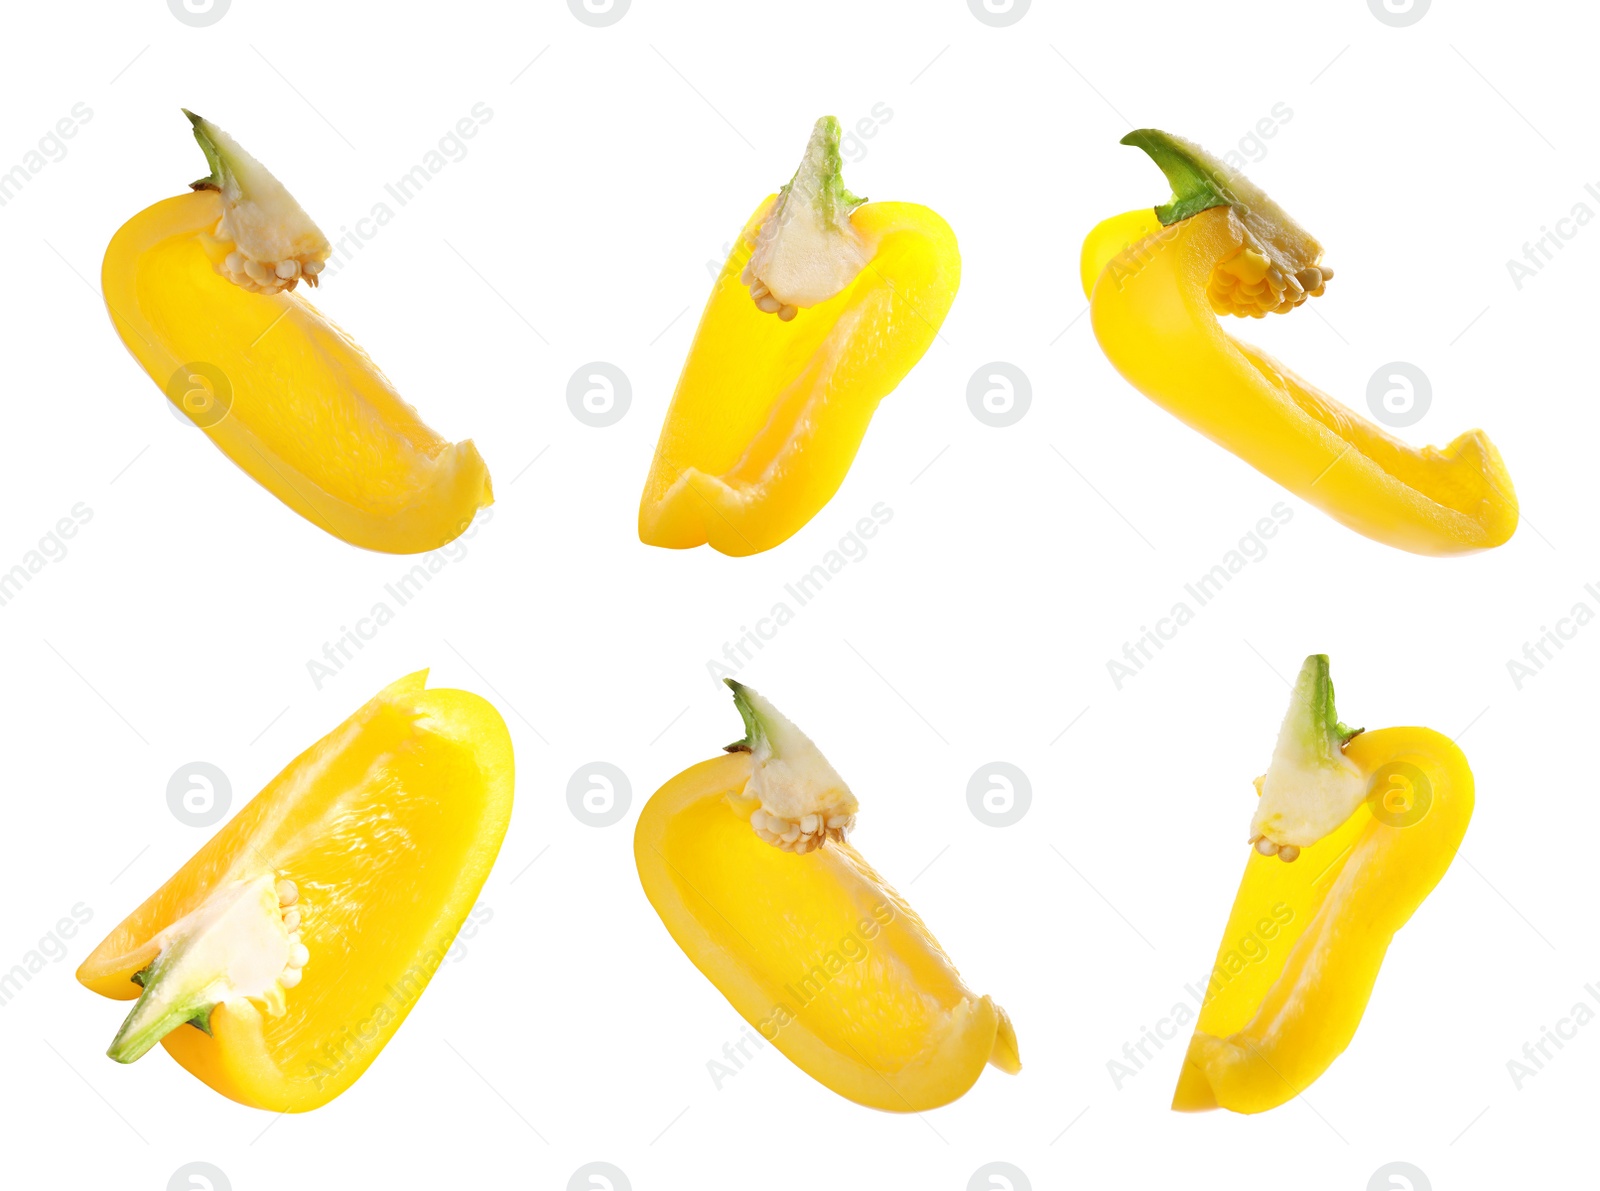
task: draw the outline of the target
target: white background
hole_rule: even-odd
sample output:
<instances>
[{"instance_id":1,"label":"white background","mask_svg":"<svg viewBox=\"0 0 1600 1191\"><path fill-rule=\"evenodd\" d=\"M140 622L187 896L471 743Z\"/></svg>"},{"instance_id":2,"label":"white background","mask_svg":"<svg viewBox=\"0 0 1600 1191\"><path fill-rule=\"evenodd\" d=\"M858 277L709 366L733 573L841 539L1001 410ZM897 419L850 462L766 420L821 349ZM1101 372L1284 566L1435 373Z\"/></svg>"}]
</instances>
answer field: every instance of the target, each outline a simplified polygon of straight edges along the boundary
<instances>
[{"instance_id":1,"label":"white background","mask_svg":"<svg viewBox=\"0 0 1600 1191\"><path fill-rule=\"evenodd\" d=\"M81 102L93 119L0 210L9 449L0 478L0 570L15 564L78 501L94 518L0 614L7 786L0 837L0 970L22 960L78 902L94 919L0 1011L7 1183L159 1189L188 1161L213 1162L233 1186L562 1186L586 1161L613 1162L636 1188L962 1188L984 1162L1012 1162L1033 1185L1362 1188L1385 1162L1413 1162L1437 1189L1543 1184L1586 1159L1600 1026L1587 1027L1518 1091L1505 1065L1599 981L1586 842L1597 830L1592 760L1600 627L1587 627L1518 691L1506 663L1600 582L1593 526L1594 276L1600 227L1591 224L1519 291L1505 265L1598 184L1587 83L1598 18L1582 5L1440 4L1409 29L1382 24L1362 1L1035 5L1009 29L980 24L963 1L636 0L619 24L588 28L561 3L420 6L240 0L211 28L188 28L156 0L8 9L0 172ZM198 758L229 774L236 809L290 759L392 679L422 666L497 703L518 749L517 810L481 903L493 913L353 1089L314 1114L278 1119L219 1098L158 1052L125 1069L102 1056L124 1010L73 982L82 956L209 836L168 812L168 776ZM914 903L975 987L1013 1015L1026 1069L1014 1079L991 1070L953 1107L899 1118L848 1104L769 1049L718 1091L706 1069L742 1022L676 947L640 892L630 848L637 808L666 779L740 734L736 714L706 666L881 501L893 522L741 672L812 734L862 799L858 846ZM306 666L410 564L340 544L278 504L172 412L114 335L97 291L102 251L120 223L205 171L179 105L212 117L278 173L330 234L354 224L480 100L494 118L317 296L437 429L481 446L499 501L456 558L341 673L316 688ZM1414 558L1353 535L1181 425L1120 381L1094 345L1076 275L1081 237L1100 218L1167 197L1159 172L1119 137L1154 124L1227 152L1280 102L1292 111L1248 172L1322 239L1340 275L1314 311L1236 328L1359 410L1378 366L1408 360L1432 378L1433 407L1404 437L1421 445L1482 425L1505 454L1526 516L1508 546L1467 560ZM840 494L799 535L753 559L645 548L635 538L636 502L666 405L723 248L757 200L787 178L819 113L854 123L881 103L893 112L845 173L855 192L931 205L960 236L964 283L938 343L880 410ZM1345 720L1458 733L1478 779L1478 810L1456 864L1393 947L1354 1044L1305 1097L1259 1118L1168 1112L1181 1040L1118 1090L1105 1066L1209 969L1244 859L1243 833L1295 666L1311 651L1330 653ZM1291 523L1142 673L1116 690L1105 664L1282 500ZM1034 802L1020 825L996 830L967 810L968 777L998 758L1030 775ZM599 759L629 775L633 808L616 827L593 829L567 810L568 776ZM569 375L599 359L631 378L632 409L605 430L580 424L565 403ZM1032 378L1032 408L1013 428L986 427L966 406L968 378L997 359Z\"/></svg>"}]
</instances>

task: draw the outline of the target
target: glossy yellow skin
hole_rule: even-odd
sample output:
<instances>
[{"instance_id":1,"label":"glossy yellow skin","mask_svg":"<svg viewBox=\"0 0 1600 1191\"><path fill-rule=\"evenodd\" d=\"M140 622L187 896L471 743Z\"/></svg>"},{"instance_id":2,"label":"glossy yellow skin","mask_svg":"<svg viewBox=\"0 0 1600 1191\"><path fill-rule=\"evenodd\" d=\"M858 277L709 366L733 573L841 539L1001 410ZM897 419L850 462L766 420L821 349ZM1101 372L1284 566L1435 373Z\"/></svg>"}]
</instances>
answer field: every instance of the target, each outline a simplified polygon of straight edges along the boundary
<instances>
[{"instance_id":1,"label":"glossy yellow skin","mask_svg":"<svg viewBox=\"0 0 1600 1191\"><path fill-rule=\"evenodd\" d=\"M672 400L641 499L638 535L647 544L679 549L708 544L726 555L747 555L773 548L799 530L830 500L844 479L879 401L894 389L929 348L953 301L960 280L960 257L953 231L934 211L908 203L868 203L849 216L870 262L844 291L785 322L758 309L739 278L751 254L749 245L775 196L768 197L747 223L714 286Z\"/></svg>"},{"instance_id":2,"label":"glossy yellow skin","mask_svg":"<svg viewBox=\"0 0 1600 1191\"><path fill-rule=\"evenodd\" d=\"M1163 229L1151 209L1126 213L1097 225L1085 242L1079 267L1096 337L1109 360L1130 383L1171 413L1297 495L1363 535L1401 549L1425 555L1455 555L1498 546L1510 538L1518 523L1518 506L1511 480L1495 447L1480 430L1463 433L1443 449L1410 447L1346 408L1257 349L1232 338L1221 327L1205 292L1214 266L1242 244L1240 225L1228 207L1217 207Z\"/></svg>"},{"instance_id":3,"label":"glossy yellow skin","mask_svg":"<svg viewBox=\"0 0 1600 1191\"><path fill-rule=\"evenodd\" d=\"M493 502L486 465L470 440L453 445L425 426L361 349L298 293L250 294L214 271L228 246L211 236L222 210L218 192L205 189L164 200L140 212L120 228L106 249L101 284L112 320L125 345L157 385L168 393L179 368L198 362L222 370L231 390L231 404L219 421L184 410L230 459L302 517L348 543L387 553L416 553L436 548L459 536L479 509ZM203 395L208 381L179 382L179 392L189 388Z\"/></svg>"},{"instance_id":4,"label":"glossy yellow skin","mask_svg":"<svg viewBox=\"0 0 1600 1191\"><path fill-rule=\"evenodd\" d=\"M1353 739L1344 751L1368 776L1397 761L1418 769L1430 787L1431 803L1424 817L1408 826L1391 826L1373 815L1369 799L1336 832L1303 850L1292 864L1251 850L1174 1096L1173 1109L1194 1112L1220 1107L1252 1114L1279 1106L1307 1089L1347 1047L1358 1027L1391 940L1446 872L1462 841L1474 806L1473 778L1462 753L1447 737L1427 729L1407 727L1365 733Z\"/></svg>"},{"instance_id":5,"label":"glossy yellow skin","mask_svg":"<svg viewBox=\"0 0 1600 1191\"><path fill-rule=\"evenodd\" d=\"M635 833L635 857L644 891L677 943L750 1025L805 1072L840 1095L863 1105L893 1112L923 1111L955 1100L970 1088L988 1062L1012 1074L1020 1069L1016 1038L1007 1015L990 998L973 995L921 920L848 843L830 842L803 856L763 843L748 823L753 802L741 796L751 771L748 755L736 752L693 766L660 788L642 811Z\"/></svg>"},{"instance_id":6,"label":"glossy yellow skin","mask_svg":"<svg viewBox=\"0 0 1600 1191\"><path fill-rule=\"evenodd\" d=\"M210 1016L211 1036L186 1023L166 1036L162 1044L179 1063L217 1091L243 1104L276 1112L302 1112L325 1104L350 1086L374 1060L415 1004L476 900L500 847L512 805L513 761L510 737L498 712L482 698L463 690L425 689L426 671L394 682L275 777L172 877L103 940L77 971L79 982L104 996L127 1000L141 993L131 978L156 958L156 933L196 908L218 886L271 873L298 886L302 939L312 955L299 985L286 991L287 1013L271 1017L250 999L219 1004Z\"/></svg>"}]
</instances>

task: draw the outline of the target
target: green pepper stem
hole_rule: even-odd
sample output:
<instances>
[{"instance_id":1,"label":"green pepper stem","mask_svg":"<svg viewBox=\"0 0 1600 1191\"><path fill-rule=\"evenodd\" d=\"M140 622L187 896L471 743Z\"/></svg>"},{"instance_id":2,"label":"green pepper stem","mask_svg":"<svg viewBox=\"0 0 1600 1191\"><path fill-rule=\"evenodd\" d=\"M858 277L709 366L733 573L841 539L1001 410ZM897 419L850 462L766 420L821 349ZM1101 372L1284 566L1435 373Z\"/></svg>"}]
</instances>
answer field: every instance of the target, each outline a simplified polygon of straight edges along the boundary
<instances>
[{"instance_id":1,"label":"green pepper stem","mask_svg":"<svg viewBox=\"0 0 1600 1191\"><path fill-rule=\"evenodd\" d=\"M1297 678L1291 698L1291 717L1294 722L1286 721L1284 725L1285 736L1292 731L1299 751L1305 760L1329 765L1341 754L1343 746L1363 729L1351 728L1338 720L1328 655L1316 654L1307 657Z\"/></svg>"},{"instance_id":2,"label":"green pepper stem","mask_svg":"<svg viewBox=\"0 0 1600 1191\"><path fill-rule=\"evenodd\" d=\"M841 128L838 120L831 115L821 117L816 121L808 142L803 159L789 183L782 188L812 206L829 226L836 226L853 211L867 200L854 195L845 187L842 179Z\"/></svg>"},{"instance_id":3,"label":"green pepper stem","mask_svg":"<svg viewBox=\"0 0 1600 1191\"><path fill-rule=\"evenodd\" d=\"M187 1022L194 1024L209 1034L209 1017L216 1004L203 989L173 997L171 987L163 988L163 979L173 967L175 956L162 956L137 975L134 980L142 985L143 992L124 1021L107 1052L108 1056L120 1063L132 1063L149 1051L170 1032Z\"/></svg>"},{"instance_id":4,"label":"green pepper stem","mask_svg":"<svg viewBox=\"0 0 1600 1191\"><path fill-rule=\"evenodd\" d=\"M748 687L731 678L724 678L724 683L732 691L736 707L745 728L745 737L725 747L726 752L747 752L752 751L764 742L766 734L759 716L751 702L750 697L753 693Z\"/></svg>"},{"instance_id":5,"label":"green pepper stem","mask_svg":"<svg viewBox=\"0 0 1600 1191\"><path fill-rule=\"evenodd\" d=\"M217 142L211 134L212 124L184 107L183 113L191 123L195 139L205 156L212 173L190 184L192 189L223 189L232 174Z\"/></svg>"},{"instance_id":6,"label":"green pepper stem","mask_svg":"<svg viewBox=\"0 0 1600 1191\"><path fill-rule=\"evenodd\" d=\"M1174 192L1171 202L1155 208L1156 215L1165 227L1215 207L1229 205L1235 202L1220 163L1198 146L1157 129L1140 129L1127 134L1119 143L1136 147L1146 152L1165 175Z\"/></svg>"}]
</instances>

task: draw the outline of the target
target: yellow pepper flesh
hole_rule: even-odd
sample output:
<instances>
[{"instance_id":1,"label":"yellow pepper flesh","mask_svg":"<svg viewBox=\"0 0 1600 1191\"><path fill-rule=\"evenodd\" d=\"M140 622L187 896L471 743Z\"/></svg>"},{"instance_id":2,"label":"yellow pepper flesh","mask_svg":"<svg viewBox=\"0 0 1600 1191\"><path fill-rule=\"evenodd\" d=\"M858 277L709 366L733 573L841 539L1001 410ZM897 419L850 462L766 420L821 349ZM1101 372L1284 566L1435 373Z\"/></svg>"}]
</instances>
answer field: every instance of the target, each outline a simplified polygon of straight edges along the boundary
<instances>
[{"instance_id":1,"label":"yellow pepper flesh","mask_svg":"<svg viewBox=\"0 0 1600 1191\"><path fill-rule=\"evenodd\" d=\"M1020 1069L1015 1033L1003 1009L970 991L919 917L847 842L831 841L804 856L781 850L757 837L741 795L752 773L749 753L733 753L692 766L663 786L642 810L635 836L635 857L645 893L680 947L752 1027L810 1076L849 1100L886 1111L920 1111L946 1104L967 1092L988 1062L1011 1073Z\"/></svg>"},{"instance_id":2,"label":"yellow pepper flesh","mask_svg":"<svg viewBox=\"0 0 1600 1191\"><path fill-rule=\"evenodd\" d=\"M830 500L844 479L879 401L896 387L931 345L957 293L961 263L954 233L934 211L914 204L884 202L861 205L848 218L869 262L843 291L786 322L758 310L739 278L751 256L751 242L777 196L764 199L745 227L716 281L669 408L641 501L638 534L646 544L680 549L708 544L726 555L750 555L778 545L799 530Z\"/></svg>"},{"instance_id":3,"label":"yellow pepper flesh","mask_svg":"<svg viewBox=\"0 0 1600 1191\"><path fill-rule=\"evenodd\" d=\"M1389 765L1409 766L1425 780L1429 805L1419 821L1398 827L1374 815L1370 798L1336 831L1307 848L1290 864L1252 850L1213 969L1204 1004L1180 1074L1172 1105L1179 1112L1222 1108L1246 1114L1278 1107L1307 1089L1345 1049L1356 1032L1390 942L1445 873L1461 843L1473 809L1474 781L1463 754L1447 737L1425 728L1405 727L1364 733L1349 741L1344 753L1368 775L1381 775Z\"/></svg>"},{"instance_id":4,"label":"yellow pepper flesh","mask_svg":"<svg viewBox=\"0 0 1600 1191\"><path fill-rule=\"evenodd\" d=\"M412 553L434 549L456 538L493 498L487 468L472 441L452 444L428 428L357 345L298 293L249 293L215 271L227 248L211 237L223 207L216 190L199 190L155 203L122 225L107 248L102 270L103 293L116 330L142 368L171 398L175 377L181 389L211 384L200 375L185 381L179 371L199 362L222 371L229 391L210 395L227 406L218 418L189 415L234 463L301 516L346 542L379 552Z\"/></svg>"},{"instance_id":5,"label":"yellow pepper flesh","mask_svg":"<svg viewBox=\"0 0 1600 1191\"><path fill-rule=\"evenodd\" d=\"M276 1112L302 1112L325 1104L354 1083L397 1031L448 950L490 871L509 820L513 786L512 744L500 714L482 698L461 690L425 689L426 671L394 682L285 768L178 871L107 936L76 972L80 983L103 996L131 1001L142 993L132 978L158 957L166 929L203 907L219 888L269 875L295 883L304 920L299 930L311 957L300 983L286 990L286 1012L273 1016L251 999L222 1000L209 1014L209 1033L184 1023L161 1039L171 1057L215 1090L241 1103Z\"/></svg>"},{"instance_id":6,"label":"yellow pepper flesh","mask_svg":"<svg viewBox=\"0 0 1600 1191\"><path fill-rule=\"evenodd\" d=\"M1080 270L1096 337L1109 360L1130 383L1183 421L1340 522L1377 541L1420 554L1452 555L1490 548L1509 540L1519 520L1512 482L1495 447L1480 430L1463 433L1443 449L1411 447L1358 416L1257 349L1232 338L1222 328L1206 294L1213 268L1245 244L1239 221L1222 205L1163 228L1151 208L1127 213L1097 225L1084 244Z\"/></svg>"}]
</instances>

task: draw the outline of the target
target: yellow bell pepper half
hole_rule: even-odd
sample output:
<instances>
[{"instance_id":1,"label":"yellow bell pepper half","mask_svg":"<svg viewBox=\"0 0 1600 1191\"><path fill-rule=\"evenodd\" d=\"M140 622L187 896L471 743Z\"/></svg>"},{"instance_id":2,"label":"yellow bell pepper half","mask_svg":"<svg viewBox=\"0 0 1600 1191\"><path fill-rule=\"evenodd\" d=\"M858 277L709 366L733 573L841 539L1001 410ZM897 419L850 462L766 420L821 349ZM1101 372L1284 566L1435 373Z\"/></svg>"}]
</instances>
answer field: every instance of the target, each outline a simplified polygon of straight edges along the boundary
<instances>
[{"instance_id":1,"label":"yellow bell pepper half","mask_svg":"<svg viewBox=\"0 0 1600 1191\"><path fill-rule=\"evenodd\" d=\"M163 200L135 215L114 234L103 259L102 290L113 324L133 357L175 405L237 465L302 517L348 543L386 553L414 553L434 549L456 538L493 498L488 470L472 441L450 444L425 425L358 345L295 291L301 281L315 286L331 251L328 242L279 182L214 124L190 115L214 172L187 194Z\"/></svg>"},{"instance_id":2,"label":"yellow bell pepper half","mask_svg":"<svg viewBox=\"0 0 1600 1191\"><path fill-rule=\"evenodd\" d=\"M844 191L840 178L839 125L831 116L817 122L804 161L791 184L761 203L742 231L713 287L667 414L641 499L638 532L643 543L676 549L708 544L725 555L747 555L773 548L799 530L830 500L844 479L879 402L897 386L930 347L957 293L961 263L955 236L943 219L926 207L903 203L867 203Z\"/></svg>"},{"instance_id":3,"label":"yellow bell pepper half","mask_svg":"<svg viewBox=\"0 0 1600 1191\"><path fill-rule=\"evenodd\" d=\"M730 681L749 732L733 751L685 770L656 792L641 813L635 832L635 860L646 895L679 946L761 1037L827 1088L859 1104L894 1112L922 1111L954 1101L968 1090L988 1063L1012 1074L1020 1070L1016 1036L1004 1009L970 991L923 921L844 838L854 822L856 801L811 741L755 692Z\"/></svg>"},{"instance_id":4,"label":"yellow bell pepper half","mask_svg":"<svg viewBox=\"0 0 1600 1191\"><path fill-rule=\"evenodd\" d=\"M350 1086L378 1056L420 997L476 900L497 854L509 819L513 793L513 748L503 720L490 703L464 690L426 689L426 671L391 684L283 770L176 873L107 936L76 972L79 982L105 997L137 1000L108 1052L117 1062L133 1062L160 1042L180 1064L217 1091L243 1104L276 1112L302 1112L325 1104Z\"/></svg>"},{"instance_id":5,"label":"yellow bell pepper half","mask_svg":"<svg viewBox=\"0 0 1600 1191\"><path fill-rule=\"evenodd\" d=\"M1207 986L1205 1000L1179 1076L1172 1107L1180 1112L1221 1108L1251 1114L1277 1107L1305 1091L1348 1046L1360 1023L1391 940L1441 879L1459 848L1473 810L1474 782L1464 756L1449 738L1426 728L1406 727L1354 734L1334 721L1326 657L1307 659L1270 771L1261 781L1263 809L1257 814L1250 855ZM1301 847L1281 841L1308 824L1338 817L1327 812L1353 803L1353 811L1320 839ZM1303 695L1319 684L1325 691L1325 714ZM1321 751L1294 746L1316 732L1329 747Z\"/></svg>"},{"instance_id":6,"label":"yellow bell pepper half","mask_svg":"<svg viewBox=\"0 0 1600 1191\"><path fill-rule=\"evenodd\" d=\"M1365 536L1404 550L1427 555L1453 555L1494 547L1509 540L1519 521L1513 484L1495 447L1481 430L1465 432L1444 448L1412 448L1348 409L1267 355L1227 334L1217 321L1219 312L1252 317L1287 312L1321 293L1333 271L1321 262L1321 246L1258 189L1197 146L1154 130L1140 130L1122 141L1148 151L1173 184L1175 200L1164 207L1130 212L1102 222L1086 238L1079 267L1097 341L1114 367L1147 397L1284 487Z\"/></svg>"}]
</instances>

